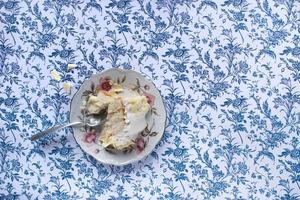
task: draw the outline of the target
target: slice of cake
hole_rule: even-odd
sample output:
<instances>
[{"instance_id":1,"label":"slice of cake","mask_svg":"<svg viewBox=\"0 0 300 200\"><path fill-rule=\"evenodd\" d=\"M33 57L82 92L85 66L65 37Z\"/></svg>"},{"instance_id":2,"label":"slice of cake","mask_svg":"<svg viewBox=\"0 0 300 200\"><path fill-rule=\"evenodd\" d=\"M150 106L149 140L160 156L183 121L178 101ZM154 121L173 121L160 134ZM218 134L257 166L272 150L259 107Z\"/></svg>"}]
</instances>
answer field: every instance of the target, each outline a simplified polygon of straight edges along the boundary
<instances>
[{"instance_id":1,"label":"slice of cake","mask_svg":"<svg viewBox=\"0 0 300 200\"><path fill-rule=\"evenodd\" d=\"M96 95L98 96L90 95L87 102L87 109L88 113L93 114L97 114L106 109L107 109L108 105L113 101L113 98L105 94L105 93L100 92Z\"/></svg>"},{"instance_id":2,"label":"slice of cake","mask_svg":"<svg viewBox=\"0 0 300 200\"><path fill-rule=\"evenodd\" d=\"M139 135L145 128L147 125L146 119L146 115L151 107L147 102L147 98L136 91L123 87L119 85L113 84L111 89L109 91L99 90L96 96L92 95L88 98L86 106L88 113L93 114L97 114L105 110L107 114L105 122L102 125L99 134L99 140L103 147L110 150L115 150L120 151L132 148L135 144L136 139Z\"/></svg>"},{"instance_id":3,"label":"slice of cake","mask_svg":"<svg viewBox=\"0 0 300 200\"><path fill-rule=\"evenodd\" d=\"M102 129L100 133L100 138L99 136L100 141L105 148L109 146L116 149L120 150L124 148L122 144L120 147L116 141L116 135L124 130L125 124L125 119L124 106L122 101L121 98L116 98L108 105L107 112L107 118L103 125Z\"/></svg>"}]
</instances>

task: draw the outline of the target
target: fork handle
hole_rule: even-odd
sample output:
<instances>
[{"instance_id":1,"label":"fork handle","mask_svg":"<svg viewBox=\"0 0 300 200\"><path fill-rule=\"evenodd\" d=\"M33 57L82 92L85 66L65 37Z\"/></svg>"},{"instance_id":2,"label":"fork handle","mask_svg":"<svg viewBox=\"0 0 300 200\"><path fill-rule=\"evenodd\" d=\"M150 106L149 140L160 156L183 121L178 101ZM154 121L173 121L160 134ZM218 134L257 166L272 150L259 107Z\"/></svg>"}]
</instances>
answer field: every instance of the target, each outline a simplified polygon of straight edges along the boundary
<instances>
[{"instance_id":1,"label":"fork handle","mask_svg":"<svg viewBox=\"0 0 300 200\"><path fill-rule=\"evenodd\" d=\"M70 123L64 124L56 126L55 126L51 128L41 132L32 136L31 135L31 139L30 137L31 141L34 141L41 138L42 137L48 135L49 133L57 131L57 130L65 128L71 126L79 125L83 125L85 123L81 122L74 122Z\"/></svg>"}]
</instances>

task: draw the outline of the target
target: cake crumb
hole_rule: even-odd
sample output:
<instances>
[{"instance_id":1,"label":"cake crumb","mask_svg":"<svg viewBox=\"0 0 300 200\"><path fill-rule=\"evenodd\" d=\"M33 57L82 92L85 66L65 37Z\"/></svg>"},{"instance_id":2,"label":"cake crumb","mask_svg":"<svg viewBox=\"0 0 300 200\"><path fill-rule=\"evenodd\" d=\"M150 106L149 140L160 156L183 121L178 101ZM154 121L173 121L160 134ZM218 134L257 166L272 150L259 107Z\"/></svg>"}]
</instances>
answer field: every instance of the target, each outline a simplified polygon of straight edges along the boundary
<instances>
[{"instance_id":1,"label":"cake crumb","mask_svg":"<svg viewBox=\"0 0 300 200\"><path fill-rule=\"evenodd\" d=\"M51 73L52 78L57 81L60 81L61 80L61 76L60 76L59 72L55 71L57 70L52 70Z\"/></svg>"},{"instance_id":2,"label":"cake crumb","mask_svg":"<svg viewBox=\"0 0 300 200\"><path fill-rule=\"evenodd\" d=\"M72 87L71 83L65 82L67 83L63 83L63 87L66 92L70 92L70 91Z\"/></svg>"},{"instance_id":3,"label":"cake crumb","mask_svg":"<svg viewBox=\"0 0 300 200\"><path fill-rule=\"evenodd\" d=\"M68 69L69 70L73 69L77 66L75 64L69 64L67 65Z\"/></svg>"}]
</instances>

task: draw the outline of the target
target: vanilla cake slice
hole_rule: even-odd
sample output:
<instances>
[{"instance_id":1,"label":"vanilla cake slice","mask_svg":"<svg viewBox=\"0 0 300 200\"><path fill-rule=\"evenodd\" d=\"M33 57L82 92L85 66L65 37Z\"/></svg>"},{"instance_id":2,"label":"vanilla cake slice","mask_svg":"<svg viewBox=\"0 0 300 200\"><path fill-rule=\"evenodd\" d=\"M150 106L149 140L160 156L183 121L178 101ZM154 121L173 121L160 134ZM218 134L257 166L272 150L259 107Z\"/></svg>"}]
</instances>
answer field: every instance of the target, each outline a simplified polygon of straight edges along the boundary
<instances>
[{"instance_id":1,"label":"vanilla cake slice","mask_svg":"<svg viewBox=\"0 0 300 200\"><path fill-rule=\"evenodd\" d=\"M146 116L151 106L147 103L147 99L144 95L140 95L138 92L128 88L124 88L119 85L114 84L111 90L107 91L99 90L96 95L90 95L87 101L87 111L90 113L96 114L106 109L107 116L105 121L102 126L98 137L100 142L104 148L109 149L119 150L121 151L133 147L136 139L140 133L144 130L147 125Z\"/></svg>"}]
</instances>

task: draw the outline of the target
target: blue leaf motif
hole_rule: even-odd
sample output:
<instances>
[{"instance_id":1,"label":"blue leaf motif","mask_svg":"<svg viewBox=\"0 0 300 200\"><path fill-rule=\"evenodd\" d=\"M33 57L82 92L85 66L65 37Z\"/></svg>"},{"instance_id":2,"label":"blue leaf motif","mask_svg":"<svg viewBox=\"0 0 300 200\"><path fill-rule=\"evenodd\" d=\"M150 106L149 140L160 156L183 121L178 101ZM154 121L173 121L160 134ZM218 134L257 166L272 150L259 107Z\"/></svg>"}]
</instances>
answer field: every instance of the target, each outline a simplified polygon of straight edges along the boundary
<instances>
[{"instance_id":1,"label":"blue leaf motif","mask_svg":"<svg viewBox=\"0 0 300 200\"><path fill-rule=\"evenodd\" d=\"M35 57L39 57L40 59L45 60L46 58L44 54L40 52L36 51L32 51L34 52L31 52L26 60L27 65L31 59L31 58L35 56Z\"/></svg>"},{"instance_id":2,"label":"blue leaf motif","mask_svg":"<svg viewBox=\"0 0 300 200\"><path fill-rule=\"evenodd\" d=\"M280 157L284 157L282 156L287 157L289 154L290 156L290 150L286 148L285 148L283 152L282 151L281 155L278 156Z\"/></svg>"},{"instance_id":3,"label":"blue leaf motif","mask_svg":"<svg viewBox=\"0 0 300 200\"><path fill-rule=\"evenodd\" d=\"M274 160L275 160L275 157L271 152L267 151L263 151L263 155L268 157L269 159Z\"/></svg>"},{"instance_id":4,"label":"blue leaf motif","mask_svg":"<svg viewBox=\"0 0 300 200\"><path fill-rule=\"evenodd\" d=\"M240 132L241 131L248 132L246 128L243 124L235 124L237 125L233 125L234 132Z\"/></svg>"},{"instance_id":5,"label":"blue leaf motif","mask_svg":"<svg viewBox=\"0 0 300 200\"><path fill-rule=\"evenodd\" d=\"M216 10L217 10L218 7L216 3L212 1L206 0L202 2L204 3L204 4L211 7Z\"/></svg>"},{"instance_id":6,"label":"blue leaf motif","mask_svg":"<svg viewBox=\"0 0 300 200\"><path fill-rule=\"evenodd\" d=\"M263 110L265 114L269 117L270 117L271 113L271 108L270 110L269 105L267 101L267 99L263 104Z\"/></svg>"},{"instance_id":7,"label":"blue leaf motif","mask_svg":"<svg viewBox=\"0 0 300 200\"><path fill-rule=\"evenodd\" d=\"M206 151L203 156L203 158L205 162L208 166L211 166L212 164L212 162L209 157L208 151Z\"/></svg>"},{"instance_id":8,"label":"blue leaf motif","mask_svg":"<svg viewBox=\"0 0 300 200\"><path fill-rule=\"evenodd\" d=\"M93 52L89 54L89 60L91 64L91 65L96 66L98 64L96 60L95 59L94 52Z\"/></svg>"},{"instance_id":9,"label":"blue leaf motif","mask_svg":"<svg viewBox=\"0 0 300 200\"><path fill-rule=\"evenodd\" d=\"M158 155L154 150L151 154L152 157L156 159L158 159Z\"/></svg>"},{"instance_id":10,"label":"blue leaf motif","mask_svg":"<svg viewBox=\"0 0 300 200\"><path fill-rule=\"evenodd\" d=\"M56 49L55 48L53 53L52 51L52 55L51 53L50 57L55 57L59 55L60 54L60 50Z\"/></svg>"},{"instance_id":11,"label":"blue leaf motif","mask_svg":"<svg viewBox=\"0 0 300 200\"><path fill-rule=\"evenodd\" d=\"M100 12L102 12L102 8L100 4L96 3L96 1L94 0L90 0L89 4L88 2L87 4L82 11L82 13L84 16L89 8L94 8L98 10Z\"/></svg>"},{"instance_id":12,"label":"blue leaf motif","mask_svg":"<svg viewBox=\"0 0 300 200\"><path fill-rule=\"evenodd\" d=\"M276 55L272 50L268 49L263 49L261 50L260 50L258 55L256 56L256 60L257 62L259 58L260 60L260 57L264 54L268 55L269 56L274 59L276 59Z\"/></svg>"},{"instance_id":13,"label":"blue leaf motif","mask_svg":"<svg viewBox=\"0 0 300 200\"><path fill-rule=\"evenodd\" d=\"M142 56L139 58L139 63L141 63L144 58L148 56L149 56L155 59L155 60L159 60L159 59L158 55L154 52L150 50L146 50L148 51L143 52Z\"/></svg>"},{"instance_id":14,"label":"blue leaf motif","mask_svg":"<svg viewBox=\"0 0 300 200\"><path fill-rule=\"evenodd\" d=\"M199 113L201 109L205 106L208 106L214 109L215 110L217 110L217 105L213 102L209 100L206 100L201 102L199 107L197 109L197 113Z\"/></svg>"},{"instance_id":15,"label":"blue leaf motif","mask_svg":"<svg viewBox=\"0 0 300 200\"><path fill-rule=\"evenodd\" d=\"M33 10L36 15L40 17L41 16L41 12L39 10L38 4L36 4L33 6Z\"/></svg>"},{"instance_id":16,"label":"blue leaf motif","mask_svg":"<svg viewBox=\"0 0 300 200\"><path fill-rule=\"evenodd\" d=\"M247 25L246 27L245 23L240 23L234 26L236 32L240 30L248 30Z\"/></svg>"},{"instance_id":17,"label":"blue leaf motif","mask_svg":"<svg viewBox=\"0 0 300 200\"><path fill-rule=\"evenodd\" d=\"M149 15L153 17L154 17L154 11L153 11L150 3L149 1L146 5L146 10Z\"/></svg>"},{"instance_id":18,"label":"blue leaf motif","mask_svg":"<svg viewBox=\"0 0 300 200\"><path fill-rule=\"evenodd\" d=\"M212 66L212 60L211 60L209 52L207 51L204 55L204 59L206 63L210 66Z\"/></svg>"},{"instance_id":19,"label":"blue leaf motif","mask_svg":"<svg viewBox=\"0 0 300 200\"><path fill-rule=\"evenodd\" d=\"M208 7L206 6L213 8L215 10L219 9L218 8L217 4L214 2L209 0L205 0L203 1L202 1L200 5L197 9L197 13L201 13L200 12L203 7Z\"/></svg>"},{"instance_id":20,"label":"blue leaf motif","mask_svg":"<svg viewBox=\"0 0 300 200\"><path fill-rule=\"evenodd\" d=\"M159 58L157 54L158 53L156 53L152 51L147 51L146 55L153 57L155 60L159 60Z\"/></svg>"},{"instance_id":21,"label":"blue leaf motif","mask_svg":"<svg viewBox=\"0 0 300 200\"><path fill-rule=\"evenodd\" d=\"M264 10L269 14L271 14L272 11L267 0L264 0L263 5Z\"/></svg>"},{"instance_id":22,"label":"blue leaf motif","mask_svg":"<svg viewBox=\"0 0 300 200\"><path fill-rule=\"evenodd\" d=\"M283 52L279 54L281 55L285 55L286 54L287 55L292 52L292 48L291 47L286 47L283 51Z\"/></svg>"},{"instance_id":23,"label":"blue leaf motif","mask_svg":"<svg viewBox=\"0 0 300 200\"><path fill-rule=\"evenodd\" d=\"M174 50L169 48L168 51L162 56L164 57L168 56L168 57L172 55L173 55L174 51Z\"/></svg>"},{"instance_id":24,"label":"blue leaf motif","mask_svg":"<svg viewBox=\"0 0 300 200\"><path fill-rule=\"evenodd\" d=\"M187 174L181 173L177 175L176 174L175 179L176 181L183 180L188 180L188 177L185 175Z\"/></svg>"},{"instance_id":25,"label":"blue leaf motif","mask_svg":"<svg viewBox=\"0 0 300 200\"><path fill-rule=\"evenodd\" d=\"M263 151L260 151L257 155L254 160L254 163L257 163L258 159L263 156L265 156L272 160L275 160L275 156L270 152L266 150L261 150Z\"/></svg>"},{"instance_id":26,"label":"blue leaf motif","mask_svg":"<svg viewBox=\"0 0 300 200\"><path fill-rule=\"evenodd\" d=\"M29 153L26 157L27 160L31 159L30 158L33 154L37 154L44 158L46 157L46 155L42 150L37 147L33 148L35 149L31 149Z\"/></svg>"},{"instance_id":27,"label":"blue leaf motif","mask_svg":"<svg viewBox=\"0 0 300 200\"><path fill-rule=\"evenodd\" d=\"M33 104L33 107L32 107L35 113L36 112L39 116L41 114L41 110L38 108L38 104L36 100Z\"/></svg>"}]
</instances>

